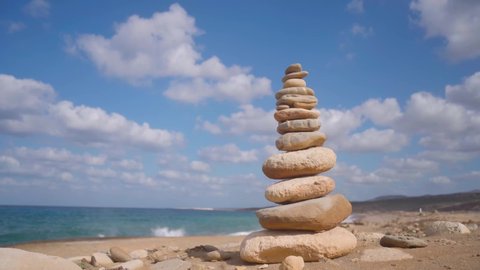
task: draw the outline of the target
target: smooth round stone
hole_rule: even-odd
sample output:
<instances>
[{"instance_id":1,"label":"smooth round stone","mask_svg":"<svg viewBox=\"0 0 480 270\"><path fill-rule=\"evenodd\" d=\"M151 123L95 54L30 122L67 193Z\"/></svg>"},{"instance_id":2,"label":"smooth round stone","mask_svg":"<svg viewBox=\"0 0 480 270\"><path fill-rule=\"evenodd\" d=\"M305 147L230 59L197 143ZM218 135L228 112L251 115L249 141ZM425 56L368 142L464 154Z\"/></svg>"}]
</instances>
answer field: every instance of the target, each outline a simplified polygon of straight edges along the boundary
<instances>
[{"instance_id":1,"label":"smooth round stone","mask_svg":"<svg viewBox=\"0 0 480 270\"><path fill-rule=\"evenodd\" d=\"M301 150L316 146L322 146L326 139L326 135L321 132L317 131L315 132L298 132L286 133L279 137L276 141L276 146L278 150L285 151L294 151Z\"/></svg>"},{"instance_id":2,"label":"smooth round stone","mask_svg":"<svg viewBox=\"0 0 480 270\"><path fill-rule=\"evenodd\" d=\"M321 197L326 195L335 189L335 181L330 177L319 175L297 178L281 181L267 187L265 193L265 198L272 202L281 204L302 201Z\"/></svg>"},{"instance_id":3,"label":"smooth round stone","mask_svg":"<svg viewBox=\"0 0 480 270\"><path fill-rule=\"evenodd\" d=\"M291 107L296 107L295 104L298 103L312 104L313 108L317 105L318 101L316 97L315 96L303 95L291 94L290 94L282 96L280 99L277 100L276 105L288 105Z\"/></svg>"},{"instance_id":4,"label":"smooth round stone","mask_svg":"<svg viewBox=\"0 0 480 270\"><path fill-rule=\"evenodd\" d=\"M352 207L349 201L341 194L336 194L319 198L268 208L258 210L256 213L259 222L263 228L273 230L301 230L320 231L332 229L348 217L352 212Z\"/></svg>"},{"instance_id":5,"label":"smooth round stone","mask_svg":"<svg viewBox=\"0 0 480 270\"><path fill-rule=\"evenodd\" d=\"M302 71L302 67L300 63L294 63L296 64L292 64L287 67L285 71L285 74L294 73L294 72L298 72Z\"/></svg>"},{"instance_id":6,"label":"smooth round stone","mask_svg":"<svg viewBox=\"0 0 480 270\"><path fill-rule=\"evenodd\" d=\"M284 134L290 132L305 132L316 131L320 129L320 123L319 119L299 119L297 120L292 120L281 123L277 126L277 132L281 134Z\"/></svg>"},{"instance_id":7,"label":"smooth round stone","mask_svg":"<svg viewBox=\"0 0 480 270\"><path fill-rule=\"evenodd\" d=\"M407 236L385 235L380 240L380 245L384 246L385 247L391 247L410 248L414 248L425 247L428 245L427 242L421 239L415 237Z\"/></svg>"},{"instance_id":8,"label":"smooth round stone","mask_svg":"<svg viewBox=\"0 0 480 270\"><path fill-rule=\"evenodd\" d=\"M288 108L281 111L279 111L275 112L274 117L278 122L283 122L288 120L305 119L316 119L320 116L320 112L319 111L315 111L298 108Z\"/></svg>"},{"instance_id":9,"label":"smooth round stone","mask_svg":"<svg viewBox=\"0 0 480 270\"><path fill-rule=\"evenodd\" d=\"M12 248L0 248L0 270L33 270L31 269L39 270L82 270L82 268L77 265L73 262L66 259L60 257L47 255L39 253L25 251L20 249Z\"/></svg>"},{"instance_id":10,"label":"smooth round stone","mask_svg":"<svg viewBox=\"0 0 480 270\"><path fill-rule=\"evenodd\" d=\"M110 248L110 255L111 259L115 262L126 262L132 259L129 254L122 249L118 247L114 247Z\"/></svg>"},{"instance_id":11,"label":"smooth round stone","mask_svg":"<svg viewBox=\"0 0 480 270\"><path fill-rule=\"evenodd\" d=\"M284 88L278 91L275 95L275 96L277 100L281 98L283 95L292 94L305 95L309 95L314 96L315 94L313 89L306 87L290 87L288 88Z\"/></svg>"},{"instance_id":12,"label":"smooth round stone","mask_svg":"<svg viewBox=\"0 0 480 270\"><path fill-rule=\"evenodd\" d=\"M306 81L302 79L290 79L286 81L285 81L283 85L283 88L294 87L306 87Z\"/></svg>"},{"instance_id":13,"label":"smooth round stone","mask_svg":"<svg viewBox=\"0 0 480 270\"><path fill-rule=\"evenodd\" d=\"M305 261L310 262L318 261L325 258L336 258L348 254L356 247L357 241L354 235L344 228L336 227L331 230L323 232L287 231L274 231L266 230L252 233L243 239L240 248L240 257L245 261L253 263L280 263L288 256L301 256Z\"/></svg>"},{"instance_id":14,"label":"smooth round stone","mask_svg":"<svg viewBox=\"0 0 480 270\"><path fill-rule=\"evenodd\" d=\"M333 150L325 147L314 147L303 150L276 154L269 157L264 163L262 167L263 172L268 178L275 179L283 179L315 175L329 170L335 166L336 160L336 156Z\"/></svg>"},{"instance_id":15,"label":"smooth round stone","mask_svg":"<svg viewBox=\"0 0 480 270\"><path fill-rule=\"evenodd\" d=\"M287 105L277 105L276 108L277 111L286 110L284 109L288 109L291 107Z\"/></svg>"},{"instance_id":16,"label":"smooth round stone","mask_svg":"<svg viewBox=\"0 0 480 270\"><path fill-rule=\"evenodd\" d=\"M285 82L286 80L293 79L302 79L308 76L309 73L306 71L301 71L297 72L294 72L287 74L282 78L282 82Z\"/></svg>"},{"instance_id":17,"label":"smooth round stone","mask_svg":"<svg viewBox=\"0 0 480 270\"><path fill-rule=\"evenodd\" d=\"M303 270L305 266L305 264L303 258L300 256L289 256L284 259L279 267L279 270Z\"/></svg>"},{"instance_id":18,"label":"smooth round stone","mask_svg":"<svg viewBox=\"0 0 480 270\"><path fill-rule=\"evenodd\" d=\"M291 107L296 108L301 108L309 110L314 109L316 106L316 104L312 103L307 103L297 102Z\"/></svg>"}]
</instances>

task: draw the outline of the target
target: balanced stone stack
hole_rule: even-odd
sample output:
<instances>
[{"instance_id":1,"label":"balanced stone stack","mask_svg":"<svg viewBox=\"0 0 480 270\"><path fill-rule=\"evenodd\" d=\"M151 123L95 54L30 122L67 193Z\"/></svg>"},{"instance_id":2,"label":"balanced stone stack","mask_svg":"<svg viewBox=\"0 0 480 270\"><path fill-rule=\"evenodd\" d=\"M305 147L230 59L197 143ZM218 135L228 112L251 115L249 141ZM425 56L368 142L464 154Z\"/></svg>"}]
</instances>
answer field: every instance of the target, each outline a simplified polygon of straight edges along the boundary
<instances>
[{"instance_id":1,"label":"balanced stone stack","mask_svg":"<svg viewBox=\"0 0 480 270\"><path fill-rule=\"evenodd\" d=\"M276 263L291 255L300 256L306 261L317 261L323 258L333 258L345 255L352 251L356 246L357 241L354 235L347 230L337 226L351 214L352 208L350 203L342 194L328 195L335 187L335 182L332 178L318 174L328 171L334 167L336 162L336 154L330 149L322 146L326 139L326 135L320 131L319 111L313 110L316 106L318 101L313 90L307 87L304 78L308 75L308 71L303 71L300 64L292 64L285 71L285 75L282 79L283 88L276 93L276 112L274 117L278 122L277 132L282 135L276 141L277 148L282 151L287 151L269 157L263 165L263 171L266 176L275 180L282 180L266 188L265 197L270 201L282 205L257 211L257 216L261 225L265 230L248 235L241 244L240 253L242 259L249 262L262 263Z\"/></svg>"}]
</instances>

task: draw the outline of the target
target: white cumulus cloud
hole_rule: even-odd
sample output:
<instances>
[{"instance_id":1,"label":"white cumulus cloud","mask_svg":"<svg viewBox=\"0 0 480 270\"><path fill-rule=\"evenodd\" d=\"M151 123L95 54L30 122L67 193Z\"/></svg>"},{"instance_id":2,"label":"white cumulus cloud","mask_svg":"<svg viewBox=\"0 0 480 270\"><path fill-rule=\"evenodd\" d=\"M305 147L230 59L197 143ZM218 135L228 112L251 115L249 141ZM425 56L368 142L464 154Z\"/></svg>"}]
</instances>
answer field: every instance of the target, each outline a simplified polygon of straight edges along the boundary
<instances>
[{"instance_id":1,"label":"white cumulus cloud","mask_svg":"<svg viewBox=\"0 0 480 270\"><path fill-rule=\"evenodd\" d=\"M81 34L69 46L69 51L76 51L85 54L97 67L101 71L107 75L123 79L135 84L149 82L155 79L167 77L172 79L168 88L164 93L168 97L174 100L189 103L198 103L207 99L230 100L246 103L254 98L270 94L271 92L269 79L252 75L249 68L236 65L226 66L216 55L204 60L193 39L202 32L195 26L195 19L188 14L179 4L172 4L168 11L155 13L149 18L143 18L137 15L132 15L124 22L116 24L115 33L111 38L93 34Z\"/></svg>"},{"instance_id":2,"label":"white cumulus cloud","mask_svg":"<svg viewBox=\"0 0 480 270\"><path fill-rule=\"evenodd\" d=\"M480 1L473 0L415 0L410 3L410 9L413 10L418 17L416 19L418 24L425 29L427 38L436 37L443 37L446 41L446 53L452 59L457 60L472 59L480 56L480 23Z\"/></svg>"},{"instance_id":3,"label":"white cumulus cloud","mask_svg":"<svg viewBox=\"0 0 480 270\"><path fill-rule=\"evenodd\" d=\"M199 156L208 160L213 161L220 162L239 163L252 162L258 160L257 154L257 150L253 149L254 150L241 150L237 145L233 144L225 144L227 145L206 147L199 150L198 152Z\"/></svg>"},{"instance_id":4,"label":"white cumulus cloud","mask_svg":"<svg viewBox=\"0 0 480 270\"><path fill-rule=\"evenodd\" d=\"M69 101L58 101L54 100L55 92L50 85L30 79L18 79L10 75L0 74L0 96L4 97L0 101L0 133L13 133L29 135L42 134L58 137L93 146L125 146L144 149L158 150L183 143L183 134L161 129L154 129L147 123L138 124L117 113L109 113L100 108L95 108L83 105L78 106Z\"/></svg>"}]
</instances>

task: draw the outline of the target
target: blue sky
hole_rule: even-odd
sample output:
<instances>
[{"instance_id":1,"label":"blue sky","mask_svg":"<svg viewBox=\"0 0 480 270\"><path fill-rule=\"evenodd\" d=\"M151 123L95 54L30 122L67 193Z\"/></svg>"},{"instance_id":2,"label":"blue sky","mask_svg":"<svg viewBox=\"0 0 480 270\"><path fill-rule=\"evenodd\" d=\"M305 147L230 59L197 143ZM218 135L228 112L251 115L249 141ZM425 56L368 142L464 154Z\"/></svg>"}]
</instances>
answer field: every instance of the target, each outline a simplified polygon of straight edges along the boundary
<instances>
[{"instance_id":1,"label":"blue sky","mask_svg":"<svg viewBox=\"0 0 480 270\"><path fill-rule=\"evenodd\" d=\"M281 88L281 77L286 66L299 61L310 74L305 80L318 96L322 127L328 138L326 145L337 152L337 166L327 174L337 180L336 192L343 193L351 200L363 200L387 194L421 195L466 191L479 188L480 165L480 2L467 0L351 1L300 1L294 5L289 1L32 1L0 1L0 204L154 207L250 207L270 204L262 197L265 187L274 182L262 175L261 165L268 156L277 152L275 146L274 93Z\"/></svg>"}]
</instances>

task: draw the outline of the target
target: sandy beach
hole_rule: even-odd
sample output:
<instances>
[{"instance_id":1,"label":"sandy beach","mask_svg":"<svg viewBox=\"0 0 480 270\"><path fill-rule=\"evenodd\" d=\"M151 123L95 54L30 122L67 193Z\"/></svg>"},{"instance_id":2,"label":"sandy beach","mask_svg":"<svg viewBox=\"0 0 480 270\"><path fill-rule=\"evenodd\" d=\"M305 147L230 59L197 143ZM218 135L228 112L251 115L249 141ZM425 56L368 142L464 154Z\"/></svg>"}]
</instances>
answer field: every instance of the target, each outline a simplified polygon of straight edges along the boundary
<instances>
[{"instance_id":1,"label":"sandy beach","mask_svg":"<svg viewBox=\"0 0 480 270\"><path fill-rule=\"evenodd\" d=\"M373 212L360 214L357 221L352 224L341 225L354 233L358 240L357 248L351 253L346 256L331 260L327 259L317 262L307 262L304 269L433 269L480 269L480 230L476 229L480 221L480 212L424 212L424 213L396 211L387 213ZM105 252L115 245L128 252L139 249L162 252L164 259L179 258L197 265L202 265L210 269L259 269L260 265L246 263L241 260L238 252L243 236L201 236L197 237L170 237L136 238L91 239L64 241L39 242L16 245L12 247L30 251L67 258L77 256L88 256L96 251ZM427 242L428 246L421 248L392 248L382 247L379 242L383 234L415 236ZM468 234L445 234L426 236L424 232L433 221L452 221L464 223L472 232ZM229 254L231 258L221 261L210 261L206 259L200 248L194 248L203 245L211 245ZM278 269L279 264L270 264L265 269ZM149 269L152 262L147 260L145 269Z\"/></svg>"}]
</instances>

